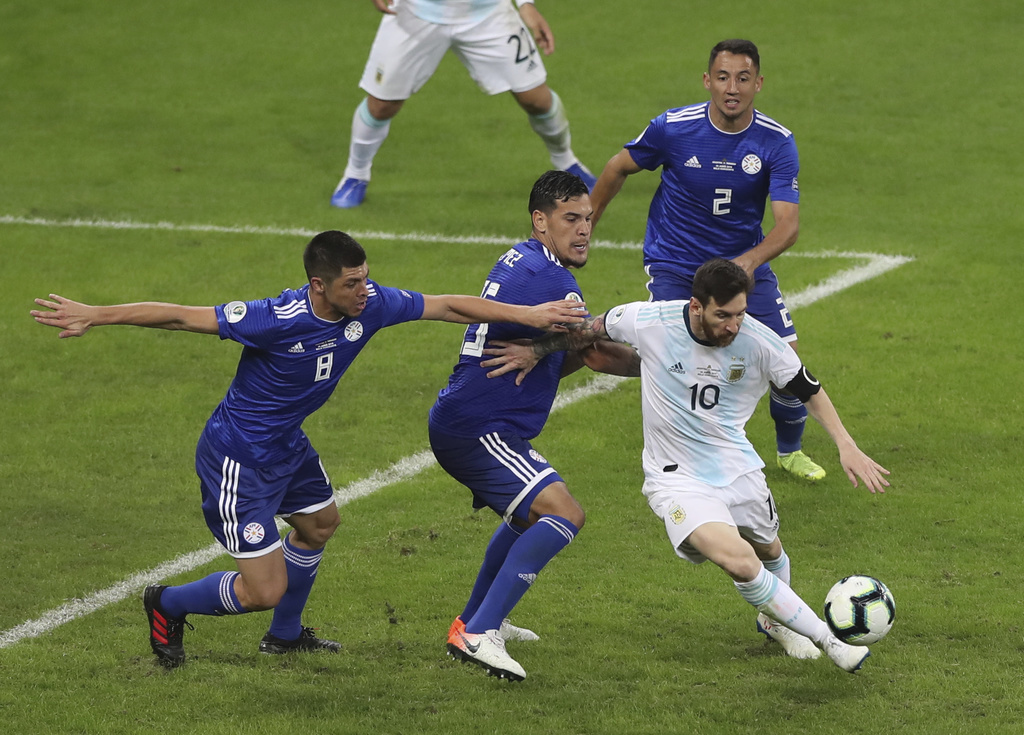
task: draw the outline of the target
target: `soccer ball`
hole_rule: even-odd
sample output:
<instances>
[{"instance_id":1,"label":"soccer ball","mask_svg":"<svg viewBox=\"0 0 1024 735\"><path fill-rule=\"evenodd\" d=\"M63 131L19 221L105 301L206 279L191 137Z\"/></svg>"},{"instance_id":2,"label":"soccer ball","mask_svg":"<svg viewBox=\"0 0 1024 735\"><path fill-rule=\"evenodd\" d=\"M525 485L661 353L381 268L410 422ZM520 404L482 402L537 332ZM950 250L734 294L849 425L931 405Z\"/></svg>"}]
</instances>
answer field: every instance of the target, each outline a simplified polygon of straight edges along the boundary
<instances>
[{"instance_id":1,"label":"soccer ball","mask_svg":"<svg viewBox=\"0 0 1024 735\"><path fill-rule=\"evenodd\" d=\"M835 584L827 594L824 609L824 618L832 632L841 640L851 645L869 645L882 639L892 627L895 616L895 600L886 585L872 577L860 575L847 576Z\"/></svg>"}]
</instances>

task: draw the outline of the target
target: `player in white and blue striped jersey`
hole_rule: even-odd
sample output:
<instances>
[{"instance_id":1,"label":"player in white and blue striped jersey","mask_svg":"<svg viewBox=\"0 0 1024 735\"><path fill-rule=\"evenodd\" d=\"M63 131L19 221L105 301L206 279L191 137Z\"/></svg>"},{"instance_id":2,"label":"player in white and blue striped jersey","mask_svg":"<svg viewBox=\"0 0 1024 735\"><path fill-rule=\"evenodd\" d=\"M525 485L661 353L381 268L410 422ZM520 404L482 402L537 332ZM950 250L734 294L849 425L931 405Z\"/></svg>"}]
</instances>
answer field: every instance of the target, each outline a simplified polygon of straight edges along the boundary
<instances>
[{"instance_id":1,"label":"player in white and blue striped jersey","mask_svg":"<svg viewBox=\"0 0 1024 735\"><path fill-rule=\"evenodd\" d=\"M348 163L331 199L331 205L342 208L360 207L366 196L374 158L388 136L391 122L408 100L428 82L449 50L458 57L480 89L490 95L509 92L528 116L529 125L546 145L552 165L580 176L592 187L596 178L573 153L568 117L558 94L546 84L547 75L542 56L554 53L555 41L552 29L531 0L516 0L517 11L508 0L372 0L375 6L383 15L359 85L367 94L355 111L352 121ZM461 124L460 110L453 108L451 118Z\"/></svg>"},{"instance_id":2,"label":"player in white and blue striped jersey","mask_svg":"<svg viewBox=\"0 0 1024 735\"><path fill-rule=\"evenodd\" d=\"M751 41L734 39L720 42L712 50L703 83L710 94L710 101L669 110L650 121L646 129L608 162L592 192L595 225L628 176L643 170L661 169L661 181L650 206L644 242L644 265L650 279L648 286L652 300L690 299L694 271L713 256L734 260L754 278L755 285L750 297L749 312L797 349L797 333L769 262L797 242L799 220L798 153L792 132L754 107L754 98L763 86L758 49ZM813 481L823 478L826 472L802 451L802 439L807 413L800 401L779 388L772 388L770 410L776 426L778 465L796 476ZM768 198L775 224L766 235L761 229Z\"/></svg>"},{"instance_id":3,"label":"player in white and blue striped jersey","mask_svg":"<svg viewBox=\"0 0 1024 735\"><path fill-rule=\"evenodd\" d=\"M555 468L530 445L548 419L561 377L582 367L585 358L576 352L560 352L546 356L525 375L503 367L488 373L490 357L515 340L538 338L542 333L528 327L499 323L471 325L467 330L454 371L431 410L429 424L431 447L441 467L472 491L474 508L491 507L502 519L489 544L468 602L449 630L447 649L453 657L480 665L493 675L519 680L526 676L524 668L507 654L504 641L530 639L536 635L503 622L546 564L578 534L586 515ZM582 301L582 294L570 269L585 266L589 252L591 207L586 183L566 171L548 171L533 186L529 203L533 236L501 255L483 285L485 299L514 304L535 304L555 298Z\"/></svg>"},{"instance_id":4,"label":"player in white and blue striped jersey","mask_svg":"<svg viewBox=\"0 0 1024 735\"><path fill-rule=\"evenodd\" d=\"M300 622L326 544L340 521L328 476L301 427L305 418L325 403L350 364L376 332L391 325L422 319L462 323L514 321L538 328L579 320L576 301L526 306L512 306L472 296L434 296L382 286L369 280L364 249L346 233L330 231L316 235L307 246L303 258L309 283L277 297L255 301L233 301L213 308L154 303L90 306L55 295L35 302L46 310L31 311L37 322L62 329L61 337L81 336L93 326L118 324L215 334L243 345L235 378L203 430L196 452L196 471L200 479L203 512L210 530L236 562L237 572L217 572L199 580L179 586L152 585L144 591L144 606L150 623L150 644L160 663L171 669L184 663L183 630L188 614L225 615L275 609L269 630L259 645L260 652L275 654L298 650L339 650L339 643L319 638ZM283 540L278 533L275 516L280 516L293 528Z\"/></svg>"},{"instance_id":5,"label":"player in white and blue striped jersey","mask_svg":"<svg viewBox=\"0 0 1024 735\"><path fill-rule=\"evenodd\" d=\"M643 466L645 478L643 492L653 512L661 519L675 554L696 564L709 559L731 576L740 595L759 611L758 626L796 658L816 658L820 647L836 665L850 672L859 669L869 651L842 643L789 585L791 566L778 535L780 517L761 469L764 465L748 441L744 427L770 383L785 387L803 402L837 445L841 465L855 487L860 479L871 492L885 492L887 471L862 451L847 432L827 394L782 339L745 312L752 281L740 265L716 258L701 266L694 275L693 297L685 301L637 302L621 305L571 328L569 334L550 336L531 345L536 358L558 349L579 349L600 338L633 345L639 357L640 370L628 371L640 375L644 437Z\"/></svg>"}]
</instances>

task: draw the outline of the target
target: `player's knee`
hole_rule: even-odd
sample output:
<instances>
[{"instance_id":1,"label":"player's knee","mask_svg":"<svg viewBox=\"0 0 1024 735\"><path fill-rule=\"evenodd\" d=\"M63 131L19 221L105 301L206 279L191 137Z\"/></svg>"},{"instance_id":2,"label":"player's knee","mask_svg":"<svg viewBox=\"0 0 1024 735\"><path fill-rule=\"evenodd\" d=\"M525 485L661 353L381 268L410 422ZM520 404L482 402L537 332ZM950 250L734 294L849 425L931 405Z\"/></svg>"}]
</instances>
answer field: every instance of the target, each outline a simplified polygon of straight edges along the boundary
<instances>
[{"instance_id":1,"label":"player's knee","mask_svg":"<svg viewBox=\"0 0 1024 735\"><path fill-rule=\"evenodd\" d=\"M713 547L704 547L702 552L736 582L742 583L753 581L758 575L763 565L751 545L737 537L734 543L721 544ZM697 548L702 549L698 543Z\"/></svg>"},{"instance_id":2,"label":"player's knee","mask_svg":"<svg viewBox=\"0 0 1024 735\"><path fill-rule=\"evenodd\" d=\"M777 536L773 541L767 544L763 544L754 542L749 542L754 550L758 558L763 561L767 561L779 559L783 553L783 547L780 539Z\"/></svg>"},{"instance_id":3,"label":"player's knee","mask_svg":"<svg viewBox=\"0 0 1024 735\"><path fill-rule=\"evenodd\" d=\"M534 501L530 508L531 522L536 522L540 516L549 515L561 517L572 523L577 529L581 529L585 522L585 512L580 504L569 492L565 484L561 482L556 482L545 488Z\"/></svg>"},{"instance_id":4,"label":"player's knee","mask_svg":"<svg viewBox=\"0 0 1024 735\"><path fill-rule=\"evenodd\" d=\"M244 579L238 594L239 601L248 612L255 612L273 609L279 604L287 589L287 578L257 585L245 584Z\"/></svg>"},{"instance_id":5,"label":"player's knee","mask_svg":"<svg viewBox=\"0 0 1024 735\"><path fill-rule=\"evenodd\" d=\"M570 509L563 517L575 525L578 530L582 530L586 520L586 514L582 507L577 503L575 503L575 507Z\"/></svg>"},{"instance_id":6,"label":"player's knee","mask_svg":"<svg viewBox=\"0 0 1024 735\"><path fill-rule=\"evenodd\" d=\"M752 552L748 555L737 556L725 559L721 565L722 569L736 582L744 583L753 581L758 575L762 567L761 561Z\"/></svg>"},{"instance_id":7,"label":"player's knee","mask_svg":"<svg viewBox=\"0 0 1024 735\"><path fill-rule=\"evenodd\" d=\"M371 116L375 119L382 122L389 120L398 114L404 104L404 100L381 100L369 95L367 98L367 108Z\"/></svg>"},{"instance_id":8,"label":"player's knee","mask_svg":"<svg viewBox=\"0 0 1024 735\"><path fill-rule=\"evenodd\" d=\"M328 541L334 534L340 523L340 517L337 516L323 524L319 524L312 528L304 529L300 536L302 541L311 548L316 549L324 547Z\"/></svg>"},{"instance_id":9,"label":"player's knee","mask_svg":"<svg viewBox=\"0 0 1024 735\"><path fill-rule=\"evenodd\" d=\"M309 544L315 548L322 548L334 534L340 523L340 518L338 518L326 527L317 528L314 533L314 537Z\"/></svg>"},{"instance_id":10,"label":"player's knee","mask_svg":"<svg viewBox=\"0 0 1024 735\"><path fill-rule=\"evenodd\" d=\"M340 524L340 518L336 506L332 505L312 515L306 516L292 516L289 521L293 524L292 539L311 549L322 549L335 532Z\"/></svg>"},{"instance_id":11,"label":"player's knee","mask_svg":"<svg viewBox=\"0 0 1024 735\"><path fill-rule=\"evenodd\" d=\"M524 92L512 93L520 107L528 114L534 116L545 115L551 111L555 99L546 84L544 84Z\"/></svg>"}]
</instances>

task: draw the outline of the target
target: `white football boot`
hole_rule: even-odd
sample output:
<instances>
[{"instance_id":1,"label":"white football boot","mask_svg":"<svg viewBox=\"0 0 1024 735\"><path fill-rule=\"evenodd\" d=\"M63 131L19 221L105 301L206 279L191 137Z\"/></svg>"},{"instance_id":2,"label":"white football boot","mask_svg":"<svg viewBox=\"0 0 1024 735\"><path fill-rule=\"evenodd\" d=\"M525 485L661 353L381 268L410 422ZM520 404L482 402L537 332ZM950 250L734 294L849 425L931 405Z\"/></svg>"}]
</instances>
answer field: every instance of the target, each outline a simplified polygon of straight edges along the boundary
<instances>
[{"instance_id":1,"label":"white football boot","mask_svg":"<svg viewBox=\"0 0 1024 735\"><path fill-rule=\"evenodd\" d=\"M870 653L869 649L864 646L853 646L845 643L830 634L823 644L823 650L834 663L845 671L852 673L859 670Z\"/></svg>"},{"instance_id":2,"label":"white football boot","mask_svg":"<svg viewBox=\"0 0 1024 735\"><path fill-rule=\"evenodd\" d=\"M799 659L816 659L820 657L821 652L810 639L791 630L772 620L761 612L757 618L757 626L758 630L781 645L788 656Z\"/></svg>"},{"instance_id":3,"label":"white football boot","mask_svg":"<svg viewBox=\"0 0 1024 735\"><path fill-rule=\"evenodd\" d=\"M471 662L485 669L489 675L505 678L511 681L523 681L526 677L526 673L522 666L508 655L505 649L505 643L498 630L493 629L477 634L461 631L456 634L458 642L448 642L448 651L451 656L464 662Z\"/></svg>"},{"instance_id":4,"label":"white football boot","mask_svg":"<svg viewBox=\"0 0 1024 735\"><path fill-rule=\"evenodd\" d=\"M508 618L505 618L500 626L499 633L506 642L510 641L519 642L534 641L539 640L540 636L531 630L513 625Z\"/></svg>"}]
</instances>

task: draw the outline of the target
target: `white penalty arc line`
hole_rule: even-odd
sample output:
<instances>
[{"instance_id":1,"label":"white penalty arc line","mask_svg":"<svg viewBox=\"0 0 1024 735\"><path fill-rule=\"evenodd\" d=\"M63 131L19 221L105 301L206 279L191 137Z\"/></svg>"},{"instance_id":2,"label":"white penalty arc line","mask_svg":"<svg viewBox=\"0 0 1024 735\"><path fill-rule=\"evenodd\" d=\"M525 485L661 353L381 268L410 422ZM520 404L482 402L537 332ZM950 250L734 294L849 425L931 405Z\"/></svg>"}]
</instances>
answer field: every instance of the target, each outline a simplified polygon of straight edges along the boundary
<instances>
[{"instance_id":1,"label":"white penalty arc line","mask_svg":"<svg viewBox=\"0 0 1024 735\"><path fill-rule=\"evenodd\" d=\"M38 637L60 626L139 593L142 589L163 579L193 570L218 558L227 552L216 542L205 548L182 555L149 570L136 573L107 588L83 598L74 599L31 620L0 633L0 650L26 639ZM874 278L913 260L909 257L835 251L804 254L809 257L861 259L868 262L839 272L822 282L786 297L789 309L807 306L852 286ZM312 236L315 232L307 230L195 225L151 224L94 220L71 220L59 221L0 216L0 224L23 224L56 227L87 227L119 229L222 232L226 233ZM336 502L341 506L394 484L412 478L435 464L432 452L423 451L400 460L390 467L335 491ZM588 382L557 397L552 410L557 411L591 396L613 390L626 379L607 375L597 375ZM352 233L355 238L484 244L508 244L511 240L503 238L377 233ZM639 243L604 243L605 248L640 249Z\"/></svg>"}]
</instances>

